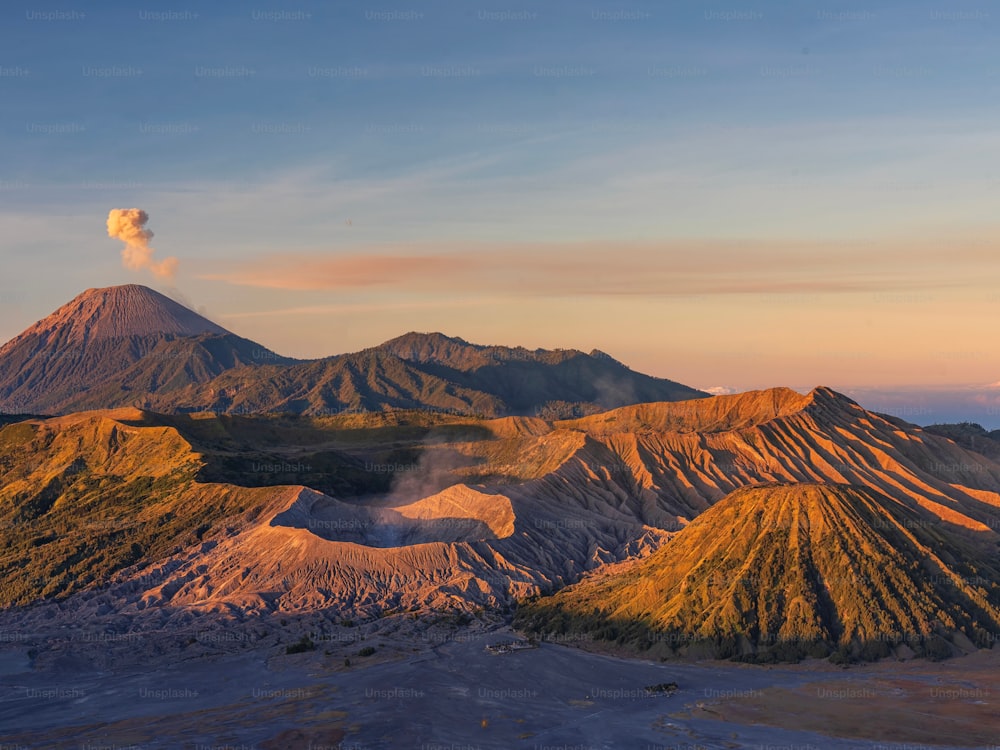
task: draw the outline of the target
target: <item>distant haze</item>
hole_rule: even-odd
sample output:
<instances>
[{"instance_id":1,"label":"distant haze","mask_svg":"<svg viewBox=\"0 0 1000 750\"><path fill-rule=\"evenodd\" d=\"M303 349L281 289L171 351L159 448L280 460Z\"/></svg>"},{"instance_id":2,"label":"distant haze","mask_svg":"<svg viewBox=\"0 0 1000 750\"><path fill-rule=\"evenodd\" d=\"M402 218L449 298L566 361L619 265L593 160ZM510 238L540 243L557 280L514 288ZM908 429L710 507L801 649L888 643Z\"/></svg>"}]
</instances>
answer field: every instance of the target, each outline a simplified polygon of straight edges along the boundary
<instances>
[{"instance_id":1,"label":"distant haze","mask_svg":"<svg viewBox=\"0 0 1000 750\"><path fill-rule=\"evenodd\" d=\"M965 422L975 422L989 430L1000 429L1000 388L993 387L979 388L972 387L958 388L923 389L911 387L894 389L856 388L845 388L841 390L869 410L897 416L915 424L922 425Z\"/></svg>"}]
</instances>

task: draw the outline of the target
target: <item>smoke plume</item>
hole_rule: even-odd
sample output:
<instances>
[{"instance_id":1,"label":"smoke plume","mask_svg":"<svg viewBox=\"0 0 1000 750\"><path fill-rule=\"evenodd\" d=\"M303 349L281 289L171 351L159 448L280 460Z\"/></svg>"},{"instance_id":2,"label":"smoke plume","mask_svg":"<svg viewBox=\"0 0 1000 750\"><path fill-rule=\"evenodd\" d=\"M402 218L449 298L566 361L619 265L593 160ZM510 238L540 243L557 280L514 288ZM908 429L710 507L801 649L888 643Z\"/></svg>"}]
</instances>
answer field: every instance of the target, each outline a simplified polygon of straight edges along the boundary
<instances>
[{"instance_id":1,"label":"smoke plume","mask_svg":"<svg viewBox=\"0 0 1000 750\"><path fill-rule=\"evenodd\" d=\"M109 212L107 223L108 235L125 243L122 253L122 260L125 268L135 271L147 269L160 278L172 279L177 269L178 260L172 256L159 262L153 260L154 249L148 245L154 233L145 227L149 217L145 211L137 208L123 209L116 208Z\"/></svg>"}]
</instances>

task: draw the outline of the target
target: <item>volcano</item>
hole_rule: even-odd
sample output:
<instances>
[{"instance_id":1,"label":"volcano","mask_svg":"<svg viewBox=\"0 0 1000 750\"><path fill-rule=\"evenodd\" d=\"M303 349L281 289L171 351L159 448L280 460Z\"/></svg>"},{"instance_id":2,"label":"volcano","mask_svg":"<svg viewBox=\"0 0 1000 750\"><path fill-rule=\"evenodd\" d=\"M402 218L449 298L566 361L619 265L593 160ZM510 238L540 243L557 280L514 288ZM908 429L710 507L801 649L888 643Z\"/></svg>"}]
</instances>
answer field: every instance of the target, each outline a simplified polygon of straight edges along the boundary
<instances>
[{"instance_id":1,"label":"volcano","mask_svg":"<svg viewBox=\"0 0 1000 750\"><path fill-rule=\"evenodd\" d=\"M992 532L970 537L958 526L932 522L917 509L870 488L840 484L801 483L747 487L735 491L703 513L657 553L624 571L581 583L524 609L519 615L527 626L545 631L576 631L644 648L765 661L832 655L839 661L883 657L899 647L934 658L948 656L963 645L991 646L990 634L1000 628L1000 600L996 583L1000 575Z\"/></svg>"},{"instance_id":2,"label":"volcano","mask_svg":"<svg viewBox=\"0 0 1000 750\"><path fill-rule=\"evenodd\" d=\"M9 412L64 413L86 409L115 407L131 403L137 393L162 392L208 380L226 370L261 359L284 360L253 341L245 340L166 296L144 286L126 285L88 290L32 326L0 348L0 409Z\"/></svg>"}]
</instances>

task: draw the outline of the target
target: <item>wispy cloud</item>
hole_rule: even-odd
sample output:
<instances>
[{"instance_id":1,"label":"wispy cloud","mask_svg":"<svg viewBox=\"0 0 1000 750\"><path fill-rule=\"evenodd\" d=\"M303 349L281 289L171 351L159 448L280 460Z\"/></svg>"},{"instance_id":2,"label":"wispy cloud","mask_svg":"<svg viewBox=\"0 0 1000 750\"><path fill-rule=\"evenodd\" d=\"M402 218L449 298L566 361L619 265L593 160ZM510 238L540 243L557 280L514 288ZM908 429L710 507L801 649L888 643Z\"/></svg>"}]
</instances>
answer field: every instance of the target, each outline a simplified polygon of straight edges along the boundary
<instances>
[{"instance_id":1,"label":"wispy cloud","mask_svg":"<svg viewBox=\"0 0 1000 750\"><path fill-rule=\"evenodd\" d=\"M732 395L739 392L739 390L733 387L727 386L713 386L700 389L715 396L726 395Z\"/></svg>"},{"instance_id":2,"label":"wispy cloud","mask_svg":"<svg viewBox=\"0 0 1000 750\"><path fill-rule=\"evenodd\" d=\"M510 296L537 295L558 296L797 294L876 292L964 286L975 280L968 268L992 262L997 248L991 244L958 242L948 247L947 268L942 268L942 246L932 242L857 243L692 241L657 242L493 243L380 245L329 253L268 255L234 264L211 264L199 278L241 286L296 291L406 290L411 293L444 293L455 296L495 293Z\"/></svg>"},{"instance_id":3,"label":"wispy cloud","mask_svg":"<svg viewBox=\"0 0 1000 750\"><path fill-rule=\"evenodd\" d=\"M342 256L330 258L288 255L266 258L226 273L201 275L203 279L224 281L238 285L291 290L320 290L407 286L412 289L424 282L468 272L472 264L470 259L459 257L450 258L438 256Z\"/></svg>"},{"instance_id":4,"label":"wispy cloud","mask_svg":"<svg viewBox=\"0 0 1000 750\"><path fill-rule=\"evenodd\" d=\"M403 311L433 310L476 307L488 307L501 304L503 299L487 297L477 297L461 299L408 300L393 302L386 301L296 306L275 309L257 310L245 312L224 313L219 316L226 320L235 320L259 318L270 319L276 316L325 316L341 314L380 313Z\"/></svg>"}]
</instances>

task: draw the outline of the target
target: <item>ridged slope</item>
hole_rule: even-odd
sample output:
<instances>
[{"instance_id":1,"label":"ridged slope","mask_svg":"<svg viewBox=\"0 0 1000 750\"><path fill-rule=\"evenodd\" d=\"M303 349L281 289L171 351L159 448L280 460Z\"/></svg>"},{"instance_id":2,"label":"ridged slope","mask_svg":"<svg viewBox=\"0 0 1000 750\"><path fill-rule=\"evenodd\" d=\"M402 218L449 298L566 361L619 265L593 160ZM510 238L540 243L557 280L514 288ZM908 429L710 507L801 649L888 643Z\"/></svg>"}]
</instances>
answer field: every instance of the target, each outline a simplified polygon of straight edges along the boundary
<instances>
[{"instance_id":1,"label":"ridged slope","mask_svg":"<svg viewBox=\"0 0 1000 750\"><path fill-rule=\"evenodd\" d=\"M80 346L93 342L124 337L160 335L197 336L205 333L226 334L225 329L158 292L140 285L131 284L122 286L89 289L27 329L0 349L0 356L30 340L49 345Z\"/></svg>"},{"instance_id":2,"label":"ridged slope","mask_svg":"<svg viewBox=\"0 0 1000 750\"><path fill-rule=\"evenodd\" d=\"M0 348L0 410L25 413L67 413L80 410L131 405L147 393L171 390L211 379L229 368L261 361L288 361L247 340L243 339L159 293L138 284L88 290L31 327Z\"/></svg>"},{"instance_id":3,"label":"ridged slope","mask_svg":"<svg viewBox=\"0 0 1000 750\"><path fill-rule=\"evenodd\" d=\"M889 645L908 640L923 644L934 636L959 634L985 645L1000 626L1000 580L995 550L942 527L932 527L918 513L891 498L866 489L841 485L796 484L739 489L706 511L654 555L621 573L581 583L528 607L520 615L524 623L541 630L582 631L649 644L663 638L671 644L710 643L718 657L761 650L791 658L850 646L884 656Z\"/></svg>"},{"instance_id":4,"label":"ridged slope","mask_svg":"<svg viewBox=\"0 0 1000 750\"><path fill-rule=\"evenodd\" d=\"M549 350L539 349L531 350L521 347L492 346L473 344L457 337L450 337L440 333L424 333L411 332L382 343L377 348L409 361L440 364L461 371L470 371L504 362L518 361L557 364L584 354L577 350L569 349Z\"/></svg>"},{"instance_id":5,"label":"ridged slope","mask_svg":"<svg viewBox=\"0 0 1000 750\"><path fill-rule=\"evenodd\" d=\"M205 384L193 385L182 391L149 398L146 404L153 409L166 412L212 411L218 413L290 413L310 415L325 415L348 411L424 408L470 414L480 413L495 414L503 412L503 405L496 397L473 388L458 387L444 378L428 373L391 354L368 350L363 352L286 366L266 365L253 370L225 373Z\"/></svg>"},{"instance_id":6,"label":"ridged slope","mask_svg":"<svg viewBox=\"0 0 1000 750\"><path fill-rule=\"evenodd\" d=\"M712 398L671 403L641 403L574 420L558 421L558 426L571 429L579 429L593 435L606 435L628 432L721 432L759 425L771 420L799 412L814 401L814 394L803 395L787 388L775 388Z\"/></svg>"},{"instance_id":7,"label":"ridged slope","mask_svg":"<svg viewBox=\"0 0 1000 750\"><path fill-rule=\"evenodd\" d=\"M167 555L158 540L139 559L168 571L147 601L186 608L239 607L300 610L333 606L373 613L396 606L505 605L518 595L562 587L602 564L650 554L680 529L679 540L717 506L765 484L832 487L835 495L819 497L816 530L825 517L862 519L828 527L846 540L842 548L851 560L873 549L884 562L894 562L867 529L910 531L933 572L935 555L947 569L971 580L980 575L993 587L1000 515L1000 465L945 438L867 412L852 401L824 388L803 396L782 390L723 401L705 399L681 405L649 405L649 412L689 411L680 430L653 429L678 422L622 420L621 432L608 431L602 417L565 423L523 418L491 420L416 412L346 414L318 419L283 417L204 417L127 412L82 415L11 425L0 430L0 484L14 487L4 499L6 573L37 594L40 579L98 586L102 573L132 556L132 543L168 531L183 549ZM935 603L957 628L966 621L940 603L940 587L927 591L904 576L888 592L907 606L886 609L899 623L911 600L922 618ZM742 536L737 557L752 557L762 570L772 563L762 541ZM885 625L860 612L839 619L860 638ZM94 537L90 510L111 515L115 522ZM712 613L705 622L749 626L728 610ZM956 603L971 618L987 621L965 598ZM840 638L834 625L818 619L817 632ZM887 543L909 553L907 537L885 537ZM767 619L766 638L779 637L782 627ZM810 618L789 615L795 628L805 632ZM756 514L749 500L731 515ZM216 546L198 544L198 530L208 522L204 540ZM268 486L251 493L234 485ZM221 535L212 523L233 530Z\"/></svg>"},{"instance_id":8,"label":"ridged slope","mask_svg":"<svg viewBox=\"0 0 1000 750\"><path fill-rule=\"evenodd\" d=\"M823 387L803 396L784 389L670 404L638 405L581 420L555 423L566 428L581 429L614 452L618 464L635 478L635 492L673 513L678 528L735 489L761 483L816 483L849 484L876 490L928 513L931 518L975 531L1000 529L1000 465L949 440L911 425L905 426L867 411L848 398Z\"/></svg>"}]
</instances>

